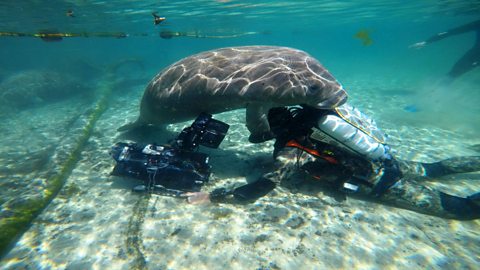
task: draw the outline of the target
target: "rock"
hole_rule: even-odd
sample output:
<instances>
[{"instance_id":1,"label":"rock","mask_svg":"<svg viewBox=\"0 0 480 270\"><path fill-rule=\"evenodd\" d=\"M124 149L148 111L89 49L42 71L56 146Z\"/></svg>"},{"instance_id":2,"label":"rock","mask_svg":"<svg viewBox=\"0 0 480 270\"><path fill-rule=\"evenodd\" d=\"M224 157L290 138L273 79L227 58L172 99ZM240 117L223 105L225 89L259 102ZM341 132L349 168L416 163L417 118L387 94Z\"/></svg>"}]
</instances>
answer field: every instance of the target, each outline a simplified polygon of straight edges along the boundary
<instances>
[{"instance_id":1,"label":"rock","mask_svg":"<svg viewBox=\"0 0 480 270\"><path fill-rule=\"evenodd\" d=\"M294 216L287 220L288 221L284 224L288 227L293 228L291 229L296 229L300 227L305 223L303 219L304 218L302 218L298 216Z\"/></svg>"},{"instance_id":2,"label":"rock","mask_svg":"<svg viewBox=\"0 0 480 270\"><path fill-rule=\"evenodd\" d=\"M260 234L262 235L258 235L255 239L256 244L258 242L263 242L267 240L269 236L266 234Z\"/></svg>"},{"instance_id":3,"label":"rock","mask_svg":"<svg viewBox=\"0 0 480 270\"><path fill-rule=\"evenodd\" d=\"M240 236L240 242L241 242L246 245L253 245L255 243L255 239L256 239L254 235L250 234L243 234L241 235Z\"/></svg>"},{"instance_id":4,"label":"rock","mask_svg":"<svg viewBox=\"0 0 480 270\"><path fill-rule=\"evenodd\" d=\"M269 206L266 206L264 210L264 214L262 218L262 221L271 222L277 222L282 219L287 217L289 214L289 210L283 207L280 207L268 205Z\"/></svg>"},{"instance_id":5,"label":"rock","mask_svg":"<svg viewBox=\"0 0 480 270\"><path fill-rule=\"evenodd\" d=\"M211 210L212 216L213 214L213 219L218 220L218 219L227 218L233 212L231 209L222 207L216 207L218 208L214 208Z\"/></svg>"}]
</instances>

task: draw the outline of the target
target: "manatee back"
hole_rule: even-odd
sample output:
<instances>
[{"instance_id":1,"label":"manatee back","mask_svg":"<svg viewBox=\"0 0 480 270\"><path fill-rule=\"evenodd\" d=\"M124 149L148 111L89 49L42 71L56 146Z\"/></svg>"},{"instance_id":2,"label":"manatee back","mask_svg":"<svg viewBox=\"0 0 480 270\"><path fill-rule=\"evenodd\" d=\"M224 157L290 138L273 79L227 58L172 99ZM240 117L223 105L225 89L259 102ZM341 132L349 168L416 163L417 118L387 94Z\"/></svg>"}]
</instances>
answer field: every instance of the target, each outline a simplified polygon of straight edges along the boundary
<instances>
[{"instance_id":1,"label":"manatee back","mask_svg":"<svg viewBox=\"0 0 480 270\"><path fill-rule=\"evenodd\" d=\"M307 103L312 101L316 103L325 102L324 108L333 107L341 103L346 99L346 95L342 87L319 62L303 51L285 47L267 46L244 46L218 49L199 53L185 58L165 68L151 80L145 91L141 104L141 116L146 122L161 123L186 120L195 117L197 113L204 111L215 113L244 107L247 103L256 102L267 102L276 104L280 106ZM309 89L316 89L313 93Z\"/></svg>"},{"instance_id":2,"label":"manatee back","mask_svg":"<svg viewBox=\"0 0 480 270\"><path fill-rule=\"evenodd\" d=\"M220 92L235 96L242 96L242 91L246 91L249 85L260 81L266 84L278 83L283 80L275 79L275 74L286 70L295 71L308 56L305 52L285 47L265 46L245 46L225 48L203 52L187 57L167 67L153 78L146 90L153 97L161 98L178 97L192 94L196 96L204 94L208 96ZM302 78L288 78L297 81ZM277 88L281 85L271 85Z\"/></svg>"}]
</instances>

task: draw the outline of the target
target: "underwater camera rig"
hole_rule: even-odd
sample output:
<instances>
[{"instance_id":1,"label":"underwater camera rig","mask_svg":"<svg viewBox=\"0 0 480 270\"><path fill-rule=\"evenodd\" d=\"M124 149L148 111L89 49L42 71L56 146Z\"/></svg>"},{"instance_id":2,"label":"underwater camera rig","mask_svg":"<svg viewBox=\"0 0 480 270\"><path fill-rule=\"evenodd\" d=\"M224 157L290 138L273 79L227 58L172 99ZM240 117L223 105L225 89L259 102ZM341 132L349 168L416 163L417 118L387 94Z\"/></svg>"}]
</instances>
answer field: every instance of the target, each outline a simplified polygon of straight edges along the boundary
<instances>
[{"instance_id":1,"label":"underwater camera rig","mask_svg":"<svg viewBox=\"0 0 480 270\"><path fill-rule=\"evenodd\" d=\"M196 151L200 145L212 148L217 148L223 140L229 128L229 125L220 121L213 119L211 115L202 112L189 127L184 128L171 145L162 145L150 144L144 145L133 143L116 143L112 148L110 154L117 163L114 168L111 174L118 176L127 176L139 179L144 181L145 185L135 187L134 191L156 192L163 195L178 196L187 191L199 191L204 183L208 182L210 174L209 158L207 154Z\"/></svg>"}]
</instances>

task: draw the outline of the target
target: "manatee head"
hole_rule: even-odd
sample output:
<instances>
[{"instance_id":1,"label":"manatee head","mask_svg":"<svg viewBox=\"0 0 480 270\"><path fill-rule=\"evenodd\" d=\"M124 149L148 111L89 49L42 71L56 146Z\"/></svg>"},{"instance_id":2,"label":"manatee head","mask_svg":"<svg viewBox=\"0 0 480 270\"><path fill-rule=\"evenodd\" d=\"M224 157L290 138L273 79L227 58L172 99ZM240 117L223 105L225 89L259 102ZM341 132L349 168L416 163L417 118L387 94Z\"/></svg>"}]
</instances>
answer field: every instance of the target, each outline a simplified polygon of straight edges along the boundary
<instances>
[{"instance_id":1,"label":"manatee head","mask_svg":"<svg viewBox=\"0 0 480 270\"><path fill-rule=\"evenodd\" d=\"M332 75L315 59L309 56L304 56L300 59L288 59L282 68L278 68L271 70L269 76L255 83L262 87L270 101L279 105L292 105L305 104L320 109L329 109L334 108L345 103L347 99L347 95L344 89Z\"/></svg>"}]
</instances>

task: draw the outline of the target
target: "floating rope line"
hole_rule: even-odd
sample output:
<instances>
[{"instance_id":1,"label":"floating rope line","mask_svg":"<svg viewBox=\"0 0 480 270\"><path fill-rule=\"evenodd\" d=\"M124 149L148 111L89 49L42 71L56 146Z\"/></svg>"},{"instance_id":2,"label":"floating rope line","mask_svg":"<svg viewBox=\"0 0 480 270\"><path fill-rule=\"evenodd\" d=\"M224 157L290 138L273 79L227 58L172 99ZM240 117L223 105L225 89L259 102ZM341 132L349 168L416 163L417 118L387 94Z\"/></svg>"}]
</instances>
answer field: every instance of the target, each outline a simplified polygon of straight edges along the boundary
<instances>
[{"instance_id":1,"label":"floating rope line","mask_svg":"<svg viewBox=\"0 0 480 270\"><path fill-rule=\"evenodd\" d=\"M109 71L105 79L105 83L99 89L100 96L98 101L87 119L86 124L83 129L73 148L70 152L65 160L60 166L58 173L47 180L47 186L44 192L44 196L39 199L31 199L27 201L20 206L10 210L11 212L10 216L4 217L0 220L0 256L5 255L13 243L27 230L31 223L48 205L55 197L61 189L78 162L81 158L81 154L85 147L93 131L96 122L107 108L109 99L115 85L113 72Z\"/></svg>"},{"instance_id":2,"label":"floating rope line","mask_svg":"<svg viewBox=\"0 0 480 270\"><path fill-rule=\"evenodd\" d=\"M115 38L140 37L146 37L151 35L144 33L138 33L130 34L122 32L96 32L90 33L86 32L78 33L66 33L51 31L41 31L37 33L8 32L0 32L0 37L24 37L39 38L47 42L51 42L60 41L64 38L87 38L91 37L108 38ZM204 34L198 31L185 32L181 32L166 30L164 30L159 33L159 37L163 39L170 39L176 37L206 38L234 38L243 36L250 35L258 34L258 32L250 32L230 33L208 34Z\"/></svg>"},{"instance_id":3,"label":"floating rope line","mask_svg":"<svg viewBox=\"0 0 480 270\"><path fill-rule=\"evenodd\" d=\"M129 36L128 34L121 32L114 32L110 33L106 32L96 33L71 33L49 32L30 33L12 32L0 32L0 37L28 37L39 38L45 41L60 41L64 38L85 37L83 38L92 37L97 37L120 38L125 38ZM145 34L139 34L142 35L147 35Z\"/></svg>"},{"instance_id":4,"label":"floating rope line","mask_svg":"<svg viewBox=\"0 0 480 270\"><path fill-rule=\"evenodd\" d=\"M170 39L176 37L181 37L202 38L217 38L221 39L228 38L235 38L243 36L258 34L258 32L246 32L236 33L226 34L224 33L216 35L214 34L204 34L200 32L196 31L188 32L178 32L166 30L164 30L160 32L160 37L164 39Z\"/></svg>"}]
</instances>

